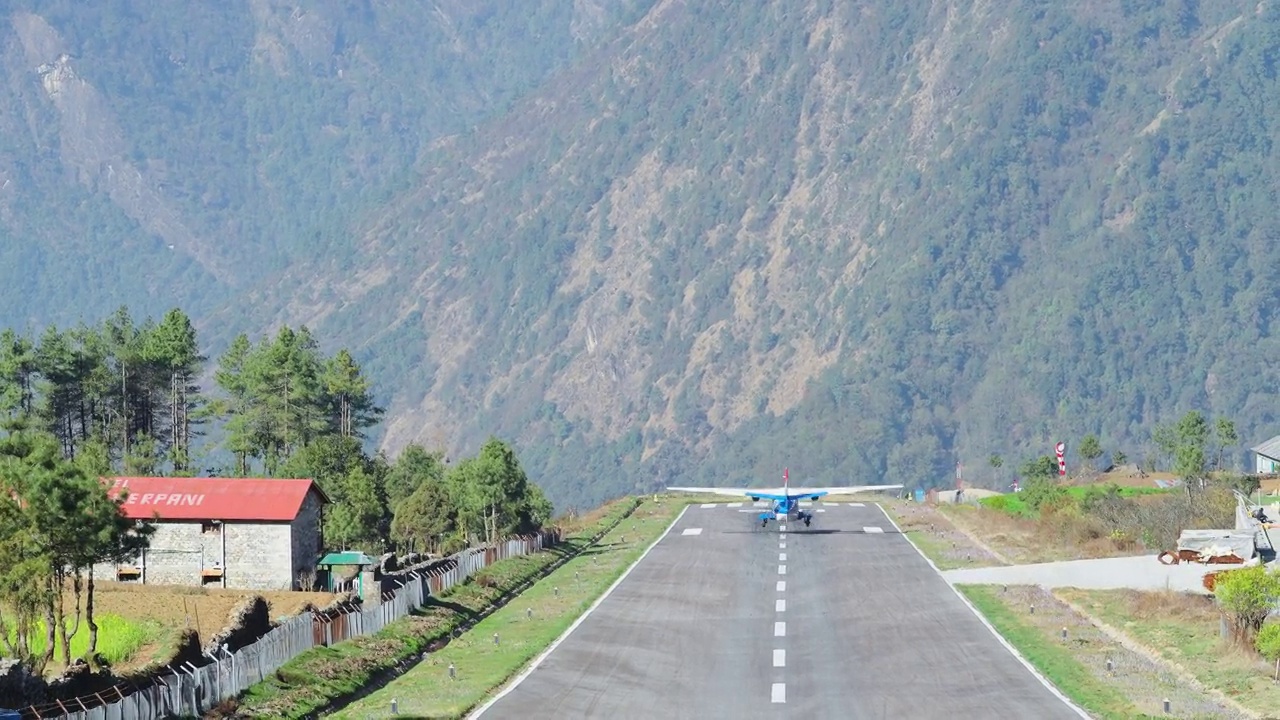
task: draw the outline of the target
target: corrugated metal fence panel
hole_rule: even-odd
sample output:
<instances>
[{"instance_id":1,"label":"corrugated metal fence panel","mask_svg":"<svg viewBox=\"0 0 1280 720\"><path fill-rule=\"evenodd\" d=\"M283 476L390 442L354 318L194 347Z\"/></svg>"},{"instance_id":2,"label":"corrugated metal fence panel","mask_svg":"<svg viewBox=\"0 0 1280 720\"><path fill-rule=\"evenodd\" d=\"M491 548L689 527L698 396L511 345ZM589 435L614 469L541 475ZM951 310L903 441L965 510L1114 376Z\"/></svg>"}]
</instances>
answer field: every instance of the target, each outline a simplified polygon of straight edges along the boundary
<instances>
[{"instance_id":1,"label":"corrugated metal fence panel","mask_svg":"<svg viewBox=\"0 0 1280 720\"><path fill-rule=\"evenodd\" d=\"M44 715L62 720L147 720L168 715L200 715L224 700L235 697L252 685L261 682L289 661L309 649L375 633L426 604L430 598L464 581L485 567L501 559L538 552L559 539L548 533L541 533L529 539L512 539L486 547L468 548L449 558L448 569L414 576L377 606L355 610L328 618L308 614L288 619L251 644L216 663L162 678L153 686L137 691L114 702L58 716ZM83 698L86 707L91 699Z\"/></svg>"}]
</instances>

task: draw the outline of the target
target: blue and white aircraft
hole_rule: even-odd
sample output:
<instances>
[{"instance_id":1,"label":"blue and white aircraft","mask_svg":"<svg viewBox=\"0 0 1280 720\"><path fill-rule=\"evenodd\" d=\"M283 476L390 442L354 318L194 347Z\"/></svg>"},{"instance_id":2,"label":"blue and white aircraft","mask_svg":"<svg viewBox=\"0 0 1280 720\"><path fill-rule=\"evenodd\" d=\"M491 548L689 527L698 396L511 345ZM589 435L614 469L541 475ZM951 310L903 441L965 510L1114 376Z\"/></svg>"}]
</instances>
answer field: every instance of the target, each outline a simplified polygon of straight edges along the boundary
<instances>
[{"instance_id":1,"label":"blue and white aircraft","mask_svg":"<svg viewBox=\"0 0 1280 720\"><path fill-rule=\"evenodd\" d=\"M888 485L804 488L793 489L789 487L789 470L784 468L784 482L782 487L776 490L770 489L695 487L667 487L667 491L738 496L745 496L754 501L765 499L774 501L772 510L760 514L758 518L762 527L767 527L769 520L774 519L781 523L789 518L805 522L805 527L809 526L813 518L813 514L802 510L799 504L802 499L812 501L827 495L843 495L853 493L903 489L903 484Z\"/></svg>"}]
</instances>

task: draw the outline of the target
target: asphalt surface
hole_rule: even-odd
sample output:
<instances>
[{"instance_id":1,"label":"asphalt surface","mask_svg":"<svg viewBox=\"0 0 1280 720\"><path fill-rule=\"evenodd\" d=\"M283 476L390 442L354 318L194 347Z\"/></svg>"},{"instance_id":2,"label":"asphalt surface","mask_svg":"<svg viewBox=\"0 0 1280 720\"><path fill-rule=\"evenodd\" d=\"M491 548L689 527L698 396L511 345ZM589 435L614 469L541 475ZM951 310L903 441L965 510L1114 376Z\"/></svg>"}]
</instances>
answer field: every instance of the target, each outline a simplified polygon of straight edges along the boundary
<instances>
[{"instance_id":1,"label":"asphalt surface","mask_svg":"<svg viewBox=\"0 0 1280 720\"><path fill-rule=\"evenodd\" d=\"M476 716L489 720L540 718L740 718L773 717L862 719L881 718L1036 718L1040 720L1081 717L1011 654L873 503L860 507L821 505L811 529L792 521L785 532L757 530L749 502L740 508L691 506L674 527L594 611L526 676Z\"/></svg>"}]
</instances>

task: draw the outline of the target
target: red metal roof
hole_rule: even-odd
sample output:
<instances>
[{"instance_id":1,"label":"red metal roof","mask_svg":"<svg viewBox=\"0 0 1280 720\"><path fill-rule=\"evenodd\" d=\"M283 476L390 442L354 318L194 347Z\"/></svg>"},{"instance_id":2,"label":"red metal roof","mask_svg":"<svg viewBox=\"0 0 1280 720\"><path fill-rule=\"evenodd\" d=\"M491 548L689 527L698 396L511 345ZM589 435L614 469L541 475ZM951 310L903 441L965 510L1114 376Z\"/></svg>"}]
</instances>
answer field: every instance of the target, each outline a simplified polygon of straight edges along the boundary
<instances>
[{"instance_id":1,"label":"red metal roof","mask_svg":"<svg viewBox=\"0 0 1280 720\"><path fill-rule=\"evenodd\" d=\"M122 506L123 513L131 519L151 519L155 513L163 520L291 521L297 517L307 493L313 488L319 493L323 502L330 501L311 479L184 478L158 477L111 477L110 497L117 497L121 488L128 488L128 496Z\"/></svg>"}]
</instances>

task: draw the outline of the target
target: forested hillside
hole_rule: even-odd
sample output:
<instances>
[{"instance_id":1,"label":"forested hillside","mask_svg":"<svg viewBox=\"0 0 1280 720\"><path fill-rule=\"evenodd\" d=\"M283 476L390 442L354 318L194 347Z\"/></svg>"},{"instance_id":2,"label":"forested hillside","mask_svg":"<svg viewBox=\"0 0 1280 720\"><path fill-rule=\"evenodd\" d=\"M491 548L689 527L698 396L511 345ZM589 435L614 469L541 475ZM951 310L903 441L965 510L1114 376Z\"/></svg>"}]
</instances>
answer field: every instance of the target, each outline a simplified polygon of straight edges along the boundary
<instances>
[{"instance_id":1,"label":"forested hillside","mask_svg":"<svg viewBox=\"0 0 1280 720\"><path fill-rule=\"evenodd\" d=\"M857 2L436 3L427 10L320 2L298 9L264 0L204 6L119 0L84 10L69 2L26 0L0 36L6 75L0 118L0 232L9 323L71 321L89 303L183 304L220 352L242 328L303 324L347 347L390 400L378 441L391 452L413 440L465 447L492 433L511 438L557 505L581 505L666 483L765 480L786 464L796 479L945 484L957 460L980 467L989 455L1041 456L1055 441L1097 432L1105 446L1141 460L1153 427L1193 408L1236 419L1245 445L1275 434L1272 321L1280 259L1274 219L1280 17L1273 1Z\"/></svg>"}]
</instances>

